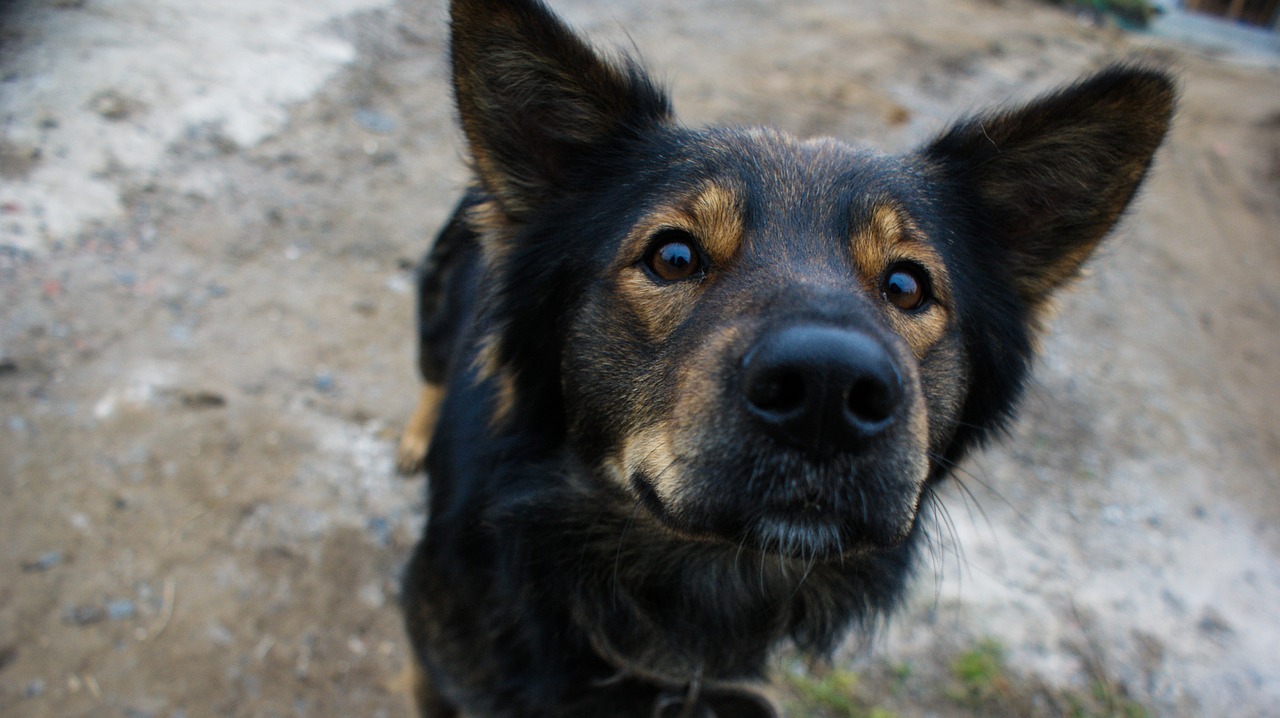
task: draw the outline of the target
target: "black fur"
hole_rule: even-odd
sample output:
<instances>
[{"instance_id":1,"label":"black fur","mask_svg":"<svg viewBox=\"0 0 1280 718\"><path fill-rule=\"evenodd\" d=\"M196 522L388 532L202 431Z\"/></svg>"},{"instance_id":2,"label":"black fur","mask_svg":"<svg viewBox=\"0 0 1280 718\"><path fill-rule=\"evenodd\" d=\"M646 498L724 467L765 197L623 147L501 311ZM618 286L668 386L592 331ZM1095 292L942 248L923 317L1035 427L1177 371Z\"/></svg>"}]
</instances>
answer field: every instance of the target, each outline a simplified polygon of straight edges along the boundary
<instances>
[{"instance_id":1,"label":"black fur","mask_svg":"<svg viewBox=\"0 0 1280 718\"><path fill-rule=\"evenodd\" d=\"M428 459L430 515L426 531L405 573L403 606L416 657L425 674L419 697L423 715L528 716L772 715L773 708L752 689L772 651L784 640L815 656L826 654L853 629L870 630L901 596L923 531L922 504L965 452L1008 420L1027 374L1040 316L1051 292L1069 279L1126 207L1167 127L1174 95L1170 78L1158 71L1118 66L1026 107L962 123L916 153L887 158L831 141L805 143L776 132L747 129L688 130L672 121L668 100L633 63L603 61L535 0L456 0L452 5L454 88L478 177L424 263L420 304L423 376L446 389ZM892 370L889 417L851 439L826 439L814 451L780 439L764 399L743 398L744 367L768 338L795 327L855 337ZM653 250L674 235L692 247L699 272L677 283L654 274ZM927 301L917 309L891 306L884 282L902 270L926 285ZM841 359L803 375L806 381L851 368ZM672 207L698 207L690 229Z\"/></svg>"}]
</instances>

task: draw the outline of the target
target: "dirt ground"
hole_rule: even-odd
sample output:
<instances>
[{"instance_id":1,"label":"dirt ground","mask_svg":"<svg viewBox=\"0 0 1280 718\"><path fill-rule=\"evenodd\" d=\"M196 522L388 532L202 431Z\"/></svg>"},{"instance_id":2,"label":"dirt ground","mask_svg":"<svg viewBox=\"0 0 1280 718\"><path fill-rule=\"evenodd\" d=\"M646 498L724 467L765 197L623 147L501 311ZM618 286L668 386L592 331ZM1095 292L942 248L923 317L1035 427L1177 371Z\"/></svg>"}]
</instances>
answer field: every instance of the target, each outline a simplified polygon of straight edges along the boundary
<instances>
[{"instance_id":1,"label":"dirt ground","mask_svg":"<svg viewBox=\"0 0 1280 718\"><path fill-rule=\"evenodd\" d=\"M200 55L219 41L199 31L234 15L235 4L154 2L155 16L120 19L120 7L146 14L148 3L69 0L2 4L0 33L0 536L0 715L152 718L408 715L397 677L407 654L396 609L397 575L422 524L421 481L393 476L393 440L415 397L411 268L466 181L444 74L444 12L437 2L386 0L314 3L298 29L265 11L236 20L263 54L247 66ZM560 0L552 4L603 43L636 48L670 85L686 123L751 122L858 140L892 152L913 146L968 109L1030 94L1115 58L1152 57L1181 73L1185 92L1176 127L1136 208L1056 319L1022 417L1007 440L971 461L950 488L913 600L869 651L848 651L838 666L861 680L856 692L899 716L1066 714L1074 695L1101 714L1268 716L1280 714L1280 187L1280 64L1222 57L1098 26L1032 1L715 0ZM50 61L61 28L139 28L150 22L188 39L163 51L126 32L106 40L135 59L89 78ZM208 75L203 115L130 88L138 73L186 62ZM299 74L289 93L267 87L241 123L218 117L235 99L219 92L279 78L284 63ZM967 684L957 661L989 647L1000 658L991 686ZM79 92L62 116L4 88ZM143 138L81 168L78 152L127 130ZM315 40L282 55L267 41L294 31ZM817 699L795 715L863 715Z\"/></svg>"}]
</instances>

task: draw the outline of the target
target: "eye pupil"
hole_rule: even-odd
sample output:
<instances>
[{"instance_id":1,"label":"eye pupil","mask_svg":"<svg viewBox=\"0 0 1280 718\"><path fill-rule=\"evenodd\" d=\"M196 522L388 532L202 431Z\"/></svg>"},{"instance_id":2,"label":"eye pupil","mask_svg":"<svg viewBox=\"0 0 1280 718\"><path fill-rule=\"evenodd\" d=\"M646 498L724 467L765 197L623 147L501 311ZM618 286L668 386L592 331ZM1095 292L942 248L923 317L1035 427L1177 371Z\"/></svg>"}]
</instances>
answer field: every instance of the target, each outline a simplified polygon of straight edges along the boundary
<instances>
[{"instance_id":1,"label":"eye pupil","mask_svg":"<svg viewBox=\"0 0 1280 718\"><path fill-rule=\"evenodd\" d=\"M911 267L899 267L885 276L882 286L882 291L886 300L903 310L914 310L924 305L926 298L922 271Z\"/></svg>"},{"instance_id":2,"label":"eye pupil","mask_svg":"<svg viewBox=\"0 0 1280 718\"><path fill-rule=\"evenodd\" d=\"M646 260L649 270L657 277L665 281L676 281L692 277L701 270L700 258L694 246L694 239L682 231L674 230L662 232Z\"/></svg>"},{"instance_id":3,"label":"eye pupil","mask_svg":"<svg viewBox=\"0 0 1280 718\"><path fill-rule=\"evenodd\" d=\"M692 263L692 249L687 245L679 242L663 245L659 250L659 255L660 259L671 267L680 271Z\"/></svg>"}]
</instances>

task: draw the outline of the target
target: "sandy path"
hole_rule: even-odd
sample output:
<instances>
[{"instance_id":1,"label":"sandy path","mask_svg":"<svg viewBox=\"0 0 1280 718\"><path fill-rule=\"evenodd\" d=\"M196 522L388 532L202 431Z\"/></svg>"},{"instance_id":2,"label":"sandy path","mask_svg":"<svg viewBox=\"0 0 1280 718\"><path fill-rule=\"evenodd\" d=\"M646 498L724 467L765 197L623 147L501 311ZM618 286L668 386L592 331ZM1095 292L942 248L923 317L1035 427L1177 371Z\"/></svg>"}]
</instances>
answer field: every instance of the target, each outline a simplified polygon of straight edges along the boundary
<instances>
[{"instance_id":1,"label":"sandy path","mask_svg":"<svg viewBox=\"0 0 1280 718\"><path fill-rule=\"evenodd\" d=\"M405 658L395 603L396 575L421 524L418 484L391 476L392 438L413 401L410 265L465 181L443 75L443 11L435 5L372 0L274 4L94 1L12 5L3 19L0 158L0 650L0 713L6 716L404 716L394 678ZM686 122L749 121L856 139L893 151L926 138L963 110L1047 87L1112 58L1152 52L1181 71L1186 89L1179 121L1140 203L1056 322L1023 415L1008 441L975 459L947 497L948 518L909 608L868 656L846 660L897 715L981 715L947 688L952 658L989 638L1003 644L1010 674L1023 684L1087 692L1100 675L1158 715L1273 716L1280 699L1280 424L1280 69L1241 64L1088 25L1032 2L816 0L797 3L562 1L555 4L594 35L637 47L670 83Z\"/></svg>"}]
</instances>

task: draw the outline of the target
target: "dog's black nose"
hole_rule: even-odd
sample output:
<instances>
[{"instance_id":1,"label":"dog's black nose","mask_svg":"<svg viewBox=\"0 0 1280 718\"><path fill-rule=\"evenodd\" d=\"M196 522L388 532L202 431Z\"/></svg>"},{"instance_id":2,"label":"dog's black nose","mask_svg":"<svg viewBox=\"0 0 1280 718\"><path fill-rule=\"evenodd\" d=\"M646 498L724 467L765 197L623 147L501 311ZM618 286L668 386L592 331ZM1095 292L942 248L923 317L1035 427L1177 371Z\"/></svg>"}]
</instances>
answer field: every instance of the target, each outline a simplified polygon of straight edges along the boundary
<instances>
[{"instance_id":1,"label":"dog's black nose","mask_svg":"<svg viewBox=\"0 0 1280 718\"><path fill-rule=\"evenodd\" d=\"M887 347L872 337L862 332L815 325L800 325L765 334L744 357L741 376L741 390L750 413L776 438L821 455L857 448L860 443L884 431L892 422L903 397L902 381Z\"/></svg>"}]
</instances>

